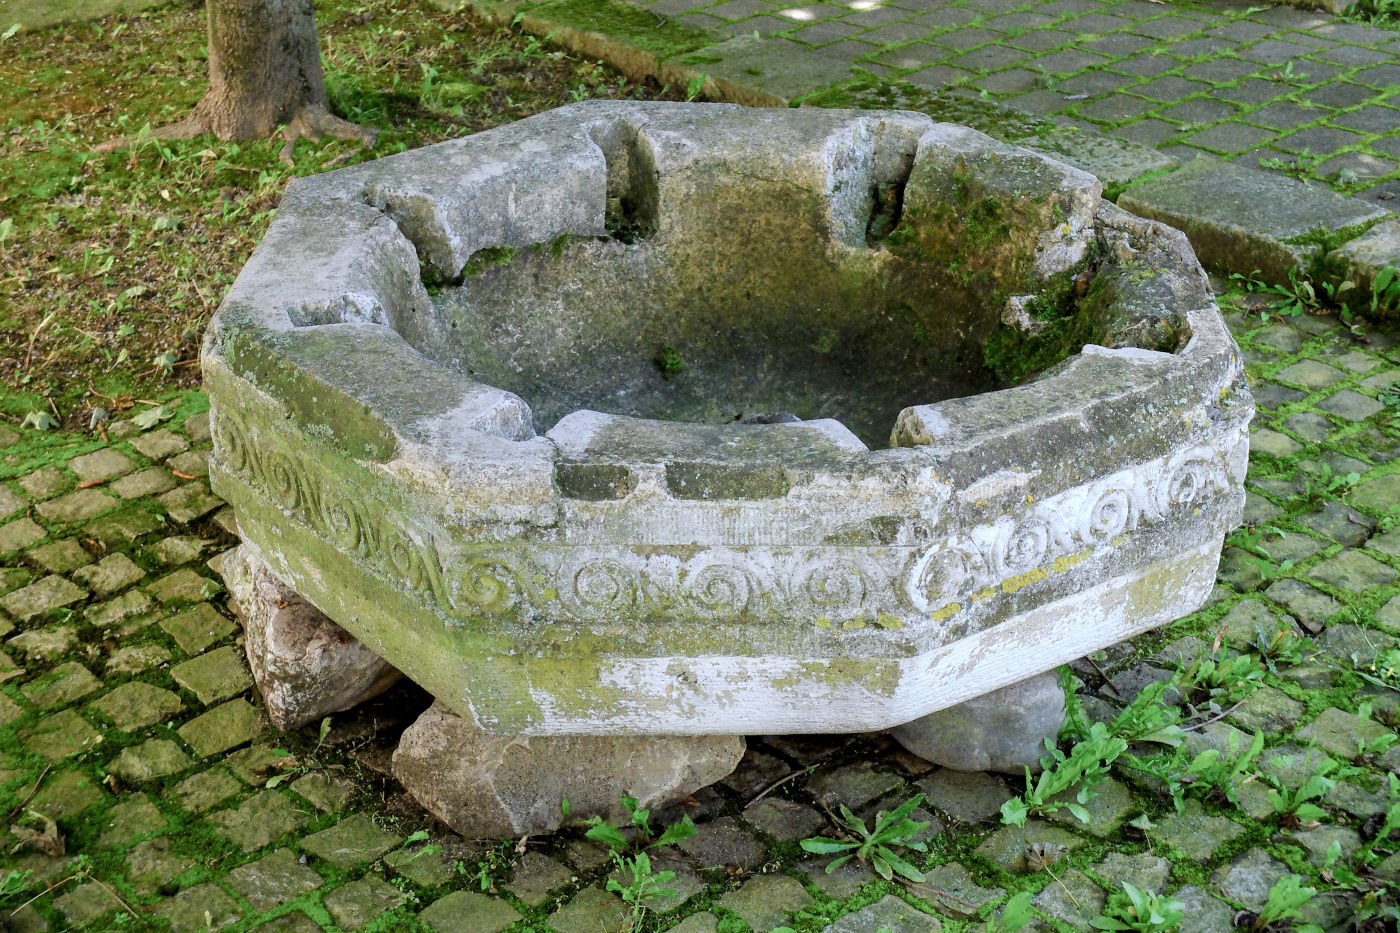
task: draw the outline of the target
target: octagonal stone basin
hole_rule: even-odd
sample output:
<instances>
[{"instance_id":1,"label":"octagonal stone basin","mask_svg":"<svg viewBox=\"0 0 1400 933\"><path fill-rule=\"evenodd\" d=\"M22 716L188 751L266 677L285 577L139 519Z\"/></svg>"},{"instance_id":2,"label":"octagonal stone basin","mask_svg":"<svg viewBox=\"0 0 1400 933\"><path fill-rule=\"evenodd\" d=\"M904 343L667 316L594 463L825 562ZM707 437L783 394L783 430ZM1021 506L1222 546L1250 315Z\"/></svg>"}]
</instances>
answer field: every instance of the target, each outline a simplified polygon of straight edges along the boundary
<instances>
[{"instance_id":1,"label":"octagonal stone basin","mask_svg":"<svg viewBox=\"0 0 1400 933\"><path fill-rule=\"evenodd\" d=\"M845 732L890 728L1044 671L1194 610L1211 590L1223 535L1240 521L1251 405L1239 356L1184 236L1104 203L1093 177L1042 156L912 113L592 101L484 133L296 182L209 329L202 358L214 416L213 486L235 507L244 541L286 583L462 716L497 734L688 734Z\"/></svg>"}]
</instances>

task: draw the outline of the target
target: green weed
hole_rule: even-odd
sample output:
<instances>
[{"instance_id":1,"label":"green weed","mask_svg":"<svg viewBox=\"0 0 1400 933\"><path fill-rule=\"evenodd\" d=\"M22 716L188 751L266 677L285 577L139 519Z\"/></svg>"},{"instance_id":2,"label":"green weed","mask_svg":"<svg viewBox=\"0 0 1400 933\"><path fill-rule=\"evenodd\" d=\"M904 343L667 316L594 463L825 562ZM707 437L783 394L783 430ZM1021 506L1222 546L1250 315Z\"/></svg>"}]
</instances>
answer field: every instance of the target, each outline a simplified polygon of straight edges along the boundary
<instances>
[{"instance_id":1,"label":"green weed","mask_svg":"<svg viewBox=\"0 0 1400 933\"><path fill-rule=\"evenodd\" d=\"M814 837L802 840L800 844L803 850L816 854L839 854L825 869L829 874L853 857L863 864L870 864L883 879L890 880L897 874L912 881L921 882L925 880L924 874L895 850L906 849L921 853L926 852L926 843L915 839L930 824L909 819L910 815L924 800L924 794L918 794L888 813L881 811L876 814L874 827L870 828L844 805L840 806L839 826L845 831L844 838Z\"/></svg>"}]
</instances>

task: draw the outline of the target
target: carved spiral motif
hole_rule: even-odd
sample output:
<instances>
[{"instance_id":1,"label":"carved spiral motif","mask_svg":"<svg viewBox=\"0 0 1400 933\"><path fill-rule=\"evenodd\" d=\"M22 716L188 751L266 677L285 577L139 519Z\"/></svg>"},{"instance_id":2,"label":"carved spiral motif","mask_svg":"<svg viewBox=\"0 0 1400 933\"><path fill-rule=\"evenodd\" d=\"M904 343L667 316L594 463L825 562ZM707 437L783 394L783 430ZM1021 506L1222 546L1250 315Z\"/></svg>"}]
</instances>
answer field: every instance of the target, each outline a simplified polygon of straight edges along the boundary
<instances>
[{"instance_id":1,"label":"carved spiral motif","mask_svg":"<svg viewBox=\"0 0 1400 933\"><path fill-rule=\"evenodd\" d=\"M1109 487L1101 493L1088 513L1088 530L1091 537L1101 539L1112 538L1126 530L1132 518L1134 510L1132 498L1128 490L1116 487Z\"/></svg>"},{"instance_id":2,"label":"carved spiral motif","mask_svg":"<svg viewBox=\"0 0 1400 933\"><path fill-rule=\"evenodd\" d=\"M286 457L279 455L265 455L263 459L263 476L269 492L282 507L288 510L298 510L302 504L302 490L300 484L302 473L299 467Z\"/></svg>"},{"instance_id":3,"label":"carved spiral motif","mask_svg":"<svg viewBox=\"0 0 1400 933\"><path fill-rule=\"evenodd\" d=\"M226 414L214 421L216 436L222 449L220 452L231 470L237 472L247 472L252 470L252 461L250 449L244 428L231 416Z\"/></svg>"},{"instance_id":4,"label":"carved spiral motif","mask_svg":"<svg viewBox=\"0 0 1400 933\"><path fill-rule=\"evenodd\" d=\"M1213 471L1210 464L1200 459L1190 459L1176 465L1164 476L1165 482L1161 490L1161 507L1164 512L1173 507L1177 508L1192 506L1207 497L1211 491Z\"/></svg>"},{"instance_id":5,"label":"carved spiral motif","mask_svg":"<svg viewBox=\"0 0 1400 933\"><path fill-rule=\"evenodd\" d=\"M925 609L936 608L943 603L975 588L977 581L988 575L985 561L973 542L962 538L954 538L938 544L926 551L915 566L913 576L914 592L910 594L916 606Z\"/></svg>"},{"instance_id":6,"label":"carved spiral motif","mask_svg":"<svg viewBox=\"0 0 1400 933\"><path fill-rule=\"evenodd\" d=\"M810 607L819 612L845 611L852 612L860 609L866 598L868 584L865 575L857 565L849 561L838 560L818 565L811 569L802 579L799 585L798 594Z\"/></svg>"},{"instance_id":7,"label":"carved spiral motif","mask_svg":"<svg viewBox=\"0 0 1400 933\"><path fill-rule=\"evenodd\" d=\"M589 615L622 613L631 609L636 600L636 585L631 573L624 565L615 560L605 558L591 561L578 568L570 577L571 599L581 611Z\"/></svg>"},{"instance_id":8,"label":"carved spiral motif","mask_svg":"<svg viewBox=\"0 0 1400 933\"><path fill-rule=\"evenodd\" d=\"M455 568L453 573L454 585L451 590L452 603L456 609L464 615L499 614L507 612L519 602L522 586L520 577L517 571L499 558L485 556L470 560Z\"/></svg>"},{"instance_id":9,"label":"carved spiral motif","mask_svg":"<svg viewBox=\"0 0 1400 933\"><path fill-rule=\"evenodd\" d=\"M692 607L702 615L717 616L741 614L746 611L752 597L754 586L746 571L739 566L723 563L711 563L691 574L685 585L686 594Z\"/></svg>"},{"instance_id":10,"label":"carved spiral motif","mask_svg":"<svg viewBox=\"0 0 1400 933\"><path fill-rule=\"evenodd\" d=\"M365 522L360 513L352 507L329 496L322 495L317 512L317 516L321 525L338 547L345 550L363 554L366 550Z\"/></svg>"},{"instance_id":11,"label":"carved spiral motif","mask_svg":"<svg viewBox=\"0 0 1400 933\"><path fill-rule=\"evenodd\" d=\"M998 557L1006 571L1013 573L1023 573L1039 565L1045 556L1049 541L1049 530L1045 524L1038 522L1030 522L1013 527L1001 540Z\"/></svg>"}]
</instances>

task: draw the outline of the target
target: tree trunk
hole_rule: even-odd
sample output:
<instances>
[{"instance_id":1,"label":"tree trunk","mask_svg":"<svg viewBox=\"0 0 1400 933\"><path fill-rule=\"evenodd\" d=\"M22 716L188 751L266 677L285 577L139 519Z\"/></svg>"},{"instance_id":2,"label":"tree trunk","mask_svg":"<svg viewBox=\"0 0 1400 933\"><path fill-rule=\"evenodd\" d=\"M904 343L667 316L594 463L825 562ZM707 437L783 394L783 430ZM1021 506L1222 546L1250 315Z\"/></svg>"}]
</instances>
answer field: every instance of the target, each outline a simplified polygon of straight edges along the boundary
<instances>
[{"instance_id":1,"label":"tree trunk","mask_svg":"<svg viewBox=\"0 0 1400 933\"><path fill-rule=\"evenodd\" d=\"M280 126L286 143L280 157L290 164L294 142L301 138L319 139L323 134L373 145L378 131L342 120L330 112L317 43L313 0L207 0L210 88L186 118L150 132L153 137L184 140L209 132L224 140L262 139L271 136ZM99 145L99 152L129 147L137 138L122 138Z\"/></svg>"},{"instance_id":2,"label":"tree trunk","mask_svg":"<svg viewBox=\"0 0 1400 933\"><path fill-rule=\"evenodd\" d=\"M312 0L207 0L210 88L191 115L223 140L268 138L281 126L293 123L303 108L329 112L318 48Z\"/></svg>"}]
</instances>

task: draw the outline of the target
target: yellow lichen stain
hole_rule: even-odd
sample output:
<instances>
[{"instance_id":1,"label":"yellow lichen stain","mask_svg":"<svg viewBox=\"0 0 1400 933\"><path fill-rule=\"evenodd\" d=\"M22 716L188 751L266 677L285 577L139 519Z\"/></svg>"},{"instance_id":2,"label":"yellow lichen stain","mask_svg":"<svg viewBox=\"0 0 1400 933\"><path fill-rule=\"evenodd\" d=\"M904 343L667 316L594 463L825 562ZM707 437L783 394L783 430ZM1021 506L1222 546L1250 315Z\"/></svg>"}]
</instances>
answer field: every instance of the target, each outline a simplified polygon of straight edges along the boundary
<instances>
[{"instance_id":1,"label":"yellow lichen stain","mask_svg":"<svg viewBox=\"0 0 1400 933\"><path fill-rule=\"evenodd\" d=\"M1114 547L1119 547L1125 545L1129 539L1127 535L1120 535L1110 540L1110 545Z\"/></svg>"},{"instance_id":2,"label":"yellow lichen stain","mask_svg":"<svg viewBox=\"0 0 1400 933\"><path fill-rule=\"evenodd\" d=\"M819 628L824 629L830 629L832 625L832 621L827 617L823 615L816 618L814 625Z\"/></svg>"},{"instance_id":3,"label":"yellow lichen stain","mask_svg":"<svg viewBox=\"0 0 1400 933\"><path fill-rule=\"evenodd\" d=\"M1030 494L1026 494L1025 501L1028 503L1033 503L1036 501L1034 495Z\"/></svg>"},{"instance_id":4,"label":"yellow lichen stain","mask_svg":"<svg viewBox=\"0 0 1400 933\"><path fill-rule=\"evenodd\" d=\"M1202 514L1202 510L1198 507L1193 508L1193 516L1198 517Z\"/></svg>"},{"instance_id":5,"label":"yellow lichen stain","mask_svg":"<svg viewBox=\"0 0 1400 933\"><path fill-rule=\"evenodd\" d=\"M993 587L987 587L982 590L972 594L972 600L976 602L990 599L997 595L997 589Z\"/></svg>"},{"instance_id":6,"label":"yellow lichen stain","mask_svg":"<svg viewBox=\"0 0 1400 933\"><path fill-rule=\"evenodd\" d=\"M885 629L898 629L903 627L903 621L889 614L881 613L876 620L876 624Z\"/></svg>"},{"instance_id":7,"label":"yellow lichen stain","mask_svg":"<svg viewBox=\"0 0 1400 933\"><path fill-rule=\"evenodd\" d=\"M853 618L847 620L842 623L842 628L848 630L858 630L862 629L867 625L866 620L858 618Z\"/></svg>"},{"instance_id":8,"label":"yellow lichen stain","mask_svg":"<svg viewBox=\"0 0 1400 933\"><path fill-rule=\"evenodd\" d=\"M1089 548L1077 553L1068 555L1064 555L1055 559L1051 565L1052 572L1061 573L1086 560L1093 554L1093 549Z\"/></svg>"},{"instance_id":9,"label":"yellow lichen stain","mask_svg":"<svg viewBox=\"0 0 1400 933\"><path fill-rule=\"evenodd\" d=\"M553 601L558 599L558 591L552 587L545 587L542 594L547 601Z\"/></svg>"},{"instance_id":10,"label":"yellow lichen stain","mask_svg":"<svg viewBox=\"0 0 1400 933\"><path fill-rule=\"evenodd\" d=\"M961 611L962 607L958 602L951 602L938 609L929 614L933 622L942 622Z\"/></svg>"},{"instance_id":11,"label":"yellow lichen stain","mask_svg":"<svg viewBox=\"0 0 1400 933\"><path fill-rule=\"evenodd\" d=\"M1035 582L1045 579L1049 575L1043 568L1035 568L1027 572L1005 579L1000 583L1000 588L1003 593L1011 594Z\"/></svg>"}]
</instances>

